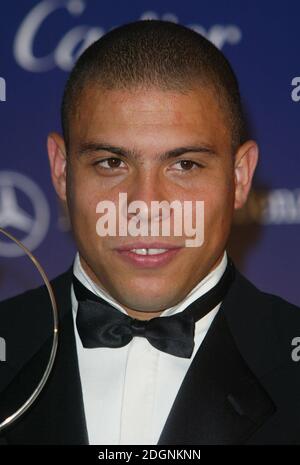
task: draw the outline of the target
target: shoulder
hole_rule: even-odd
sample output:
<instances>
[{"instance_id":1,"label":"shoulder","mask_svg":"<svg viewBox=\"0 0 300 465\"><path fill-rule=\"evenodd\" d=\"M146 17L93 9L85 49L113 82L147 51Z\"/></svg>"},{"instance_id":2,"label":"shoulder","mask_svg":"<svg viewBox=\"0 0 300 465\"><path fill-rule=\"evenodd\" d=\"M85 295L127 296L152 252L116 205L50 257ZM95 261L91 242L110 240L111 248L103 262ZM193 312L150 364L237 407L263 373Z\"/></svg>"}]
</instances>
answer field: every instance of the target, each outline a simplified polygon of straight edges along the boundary
<instances>
[{"instance_id":1,"label":"shoulder","mask_svg":"<svg viewBox=\"0 0 300 465\"><path fill-rule=\"evenodd\" d=\"M300 307L293 304L278 295L266 292L260 289L236 269L236 276L232 286L224 302L224 310L232 333L240 349L249 363L259 371L264 372L272 369L272 366L284 364L292 365L295 368L292 357L292 353L297 339L300 335Z\"/></svg>"},{"instance_id":2,"label":"shoulder","mask_svg":"<svg viewBox=\"0 0 300 465\"><path fill-rule=\"evenodd\" d=\"M47 338L52 334L53 326L53 318L51 302L46 285L44 285L27 291L23 293L0 302L0 337L5 341L6 349L6 367L16 369L36 352ZM72 269L71 267L67 270L49 282L54 292L60 318L70 306L70 288L72 276Z\"/></svg>"},{"instance_id":3,"label":"shoulder","mask_svg":"<svg viewBox=\"0 0 300 465\"><path fill-rule=\"evenodd\" d=\"M295 330L294 323L300 323L300 307L292 303L278 295L266 292L258 287L239 272L237 272L237 280L238 286L242 291L243 302L246 308L251 307L252 315L260 319L267 319L280 327L282 332L284 330L288 330L289 326L293 330Z\"/></svg>"},{"instance_id":4,"label":"shoulder","mask_svg":"<svg viewBox=\"0 0 300 465\"><path fill-rule=\"evenodd\" d=\"M40 308L41 305L50 305L50 300L48 291L46 285L40 286L4 300L0 302L1 315L11 312L15 307L19 312L20 310L19 317L25 315L26 309L28 310L28 305L32 309ZM72 267L70 267L65 271L50 281L51 286L54 292L54 294L57 300L61 300L67 289L71 284L72 274Z\"/></svg>"}]
</instances>

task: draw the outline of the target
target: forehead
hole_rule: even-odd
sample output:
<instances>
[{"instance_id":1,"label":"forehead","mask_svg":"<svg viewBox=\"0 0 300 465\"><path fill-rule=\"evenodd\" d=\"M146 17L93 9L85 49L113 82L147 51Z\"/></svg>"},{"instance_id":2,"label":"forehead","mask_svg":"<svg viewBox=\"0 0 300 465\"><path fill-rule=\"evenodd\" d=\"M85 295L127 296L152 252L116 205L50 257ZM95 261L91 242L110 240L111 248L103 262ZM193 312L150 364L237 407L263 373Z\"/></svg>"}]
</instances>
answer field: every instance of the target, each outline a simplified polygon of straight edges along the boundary
<instances>
[{"instance_id":1,"label":"forehead","mask_svg":"<svg viewBox=\"0 0 300 465\"><path fill-rule=\"evenodd\" d=\"M207 138L213 142L228 143L229 139L228 123L226 121L226 116L211 88L207 87L198 88L184 93L151 88L147 89L119 90L106 90L94 85L86 88L78 100L74 117L70 121L70 139L92 139L103 136L122 137L126 135L144 136L151 135L157 137L164 134L174 137L175 133L180 136Z\"/></svg>"}]
</instances>

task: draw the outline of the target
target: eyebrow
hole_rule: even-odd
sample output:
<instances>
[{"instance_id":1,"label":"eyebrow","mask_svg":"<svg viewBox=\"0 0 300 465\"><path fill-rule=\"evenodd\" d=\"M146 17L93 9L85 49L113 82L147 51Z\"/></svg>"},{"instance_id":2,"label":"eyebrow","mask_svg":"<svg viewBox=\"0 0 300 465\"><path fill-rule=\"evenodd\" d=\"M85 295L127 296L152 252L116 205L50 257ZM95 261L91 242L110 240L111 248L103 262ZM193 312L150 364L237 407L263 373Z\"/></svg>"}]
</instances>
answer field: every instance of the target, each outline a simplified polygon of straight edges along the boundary
<instances>
[{"instance_id":1,"label":"eyebrow","mask_svg":"<svg viewBox=\"0 0 300 465\"><path fill-rule=\"evenodd\" d=\"M135 150L128 149L120 146L116 146L105 143L91 142L88 142L80 144L78 151L79 156L88 155L95 152L101 151L105 151L128 158L136 160L141 158L141 153ZM186 153L196 152L201 153L205 153L216 156L218 154L212 145L206 144L200 145L191 145L179 147L162 153L158 155L159 161L164 161L170 159L175 158Z\"/></svg>"}]
</instances>

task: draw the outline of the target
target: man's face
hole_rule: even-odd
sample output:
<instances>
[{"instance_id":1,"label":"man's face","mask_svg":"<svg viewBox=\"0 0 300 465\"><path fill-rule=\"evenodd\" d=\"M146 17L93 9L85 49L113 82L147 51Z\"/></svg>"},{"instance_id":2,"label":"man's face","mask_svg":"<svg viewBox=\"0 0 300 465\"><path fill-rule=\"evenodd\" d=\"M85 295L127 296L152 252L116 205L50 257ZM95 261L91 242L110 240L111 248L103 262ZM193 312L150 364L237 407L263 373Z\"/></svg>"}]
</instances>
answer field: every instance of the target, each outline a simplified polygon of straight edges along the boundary
<instances>
[{"instance_id":1,"label":"man's face","mask_svg":"<svg viewBox=\"0 0 300 465\"><path fill-rule=\"evenodd\" d=\"M70 126L70 144L66 164L66 198L73 231L84 269L92 278L128 309L148 313L162 310L174 305L183 299L192 288L220 262L228 239L234 208L241 206L242 201L237 201L237 159L231 151L231 136L225 113L221 109L212 91L208 88L196 89L186 94L155 89L143 90L105 90L92 86L85 91L80 100L77 113L72 118ZM140 199L149 206L154 201L192 201L194 222L196 200L204 201L204 243L199 247L185 247L186 236L155 236L139 237L99 236L96 231L96 224L100 214L95 212L98 202L108 200L118 204L119 193L127 193L127 203ZM124 254L118 248L134 242L162 243L171 246L180 247L170 259L161 263L144 265L128 258L128 252ZM162 154L180 148L190 148L174 158L162 158ZM104 144L111 148L101 149L99 144ZM135 215L128 214L128 219Z\"/></svg>"}]
</instances>

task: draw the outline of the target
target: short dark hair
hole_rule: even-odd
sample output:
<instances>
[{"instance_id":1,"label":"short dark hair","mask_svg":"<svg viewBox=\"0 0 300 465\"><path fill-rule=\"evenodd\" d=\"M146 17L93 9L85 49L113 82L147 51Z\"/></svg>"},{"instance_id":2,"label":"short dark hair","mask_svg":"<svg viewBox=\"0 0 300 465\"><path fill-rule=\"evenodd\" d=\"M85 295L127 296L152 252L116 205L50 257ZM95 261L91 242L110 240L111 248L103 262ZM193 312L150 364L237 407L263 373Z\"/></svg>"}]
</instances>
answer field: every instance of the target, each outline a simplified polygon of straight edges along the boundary
<instances>
[{"instance_id":1,"label":"short dark hair","mask_svg":"<svg viewBox=\"0 0 300 465\"><path fill-rule=\"evenodd\" d=\"M198 85L208 86L213 88L215 95L225 112L230 126L233 153L247 138L247 127L242 106L238 82L232 67L222 52L202 35L185 26L167 21L155 20L141 20L123 25L114 29L107 33L87 48L77 61L66 83L61 108L61 118L63 134L67 147L69 143L69 129L70 119L73 111L79 103L82 92L89 84L98 84L105 89L130 89L142 86L146 88L150 86L166 90L173 90L184 93Z\"/></svg>"}]
</instances>

